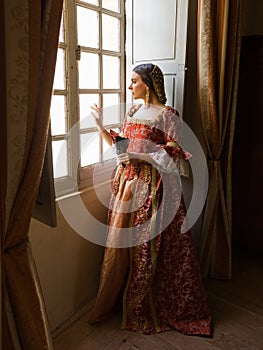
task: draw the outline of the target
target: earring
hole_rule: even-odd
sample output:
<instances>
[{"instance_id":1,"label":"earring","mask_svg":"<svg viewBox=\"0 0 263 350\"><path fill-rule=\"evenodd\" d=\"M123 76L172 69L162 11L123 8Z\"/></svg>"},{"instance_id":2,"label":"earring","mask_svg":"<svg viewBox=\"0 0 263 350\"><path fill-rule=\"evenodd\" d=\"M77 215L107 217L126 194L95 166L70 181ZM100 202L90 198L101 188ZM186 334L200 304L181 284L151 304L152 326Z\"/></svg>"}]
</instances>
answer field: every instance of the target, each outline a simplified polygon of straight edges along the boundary
<instances>
[{"instance_id":1,"label":"earring","mask_svg":"<svg viewBox=\"0 0 263 350\"><path fill-rule=\"evenodd\" d=\"M145 104L147 108L149 104L149 99L150 95L149 92L149 88L146 89L146 93Z\"/></svg>"}]
</instances>

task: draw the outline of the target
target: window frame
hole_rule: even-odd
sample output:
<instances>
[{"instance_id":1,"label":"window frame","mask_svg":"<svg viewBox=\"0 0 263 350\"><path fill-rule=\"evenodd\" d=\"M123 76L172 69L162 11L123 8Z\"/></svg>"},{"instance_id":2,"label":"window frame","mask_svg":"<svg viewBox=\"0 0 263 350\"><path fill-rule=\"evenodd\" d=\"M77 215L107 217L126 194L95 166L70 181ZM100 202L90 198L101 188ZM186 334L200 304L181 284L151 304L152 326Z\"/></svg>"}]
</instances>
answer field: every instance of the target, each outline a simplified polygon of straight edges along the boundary
<instances>
[{"instance_id":1,"label":"window frame","mask_svg":"<svg viewBox=\"0 0 263 350\"><path fill-rule=\"evenodd\" d=\"M98 132L96 127L90 128L80 129L80 116L79 95L84 93L87 94L99 94L99 105L103 107L103 94L111 93L115 93L119 94L119 102L120 106L125 103L126 94L125 83L126 85L125 74L125 0L120 0L120 5L119 12L115 12L102 7L102 0L98 0L98 5L91 4L78 0L64 0L63 17L63 25L64 43L59 43L58 48L65 49L65 89L53 89L53 95L65 96L66 100L66 133L59 135L52 135L52 142L63 140L67 140L68 176L55 178L54 179L57 197L76 192L85 188L93 186L93 174L95 166L96 168L96 183L102 183L110 180L111 173L116 168L116 161L112 159L103 161L102 157L103 151L103 141L101 136L99 136L100 157L99 163L94 164L81 167L80 160L80 139L81 135L91 132ZM99 37L98 48L79 46L77 40L77 5L98 12L99 30ZM78 75L78 63L81 56L82 52L98 54L99 60L99 87L96 89L87 89L79 88ZM119 51L113 51L102 49L102 18L103 14L109 15L119 19L120 23L119 35ZM120 61L120 85L118 89L103 89L103 66L102 61L104 54L113 57L118 57ZM120 128L123 120L119 120L118 123L104 126L108 129L113 128ZM125 115L120 113L121 118ZM89 106L87 106L87 111L89 110Z\"/></svg>"}]
</instances>

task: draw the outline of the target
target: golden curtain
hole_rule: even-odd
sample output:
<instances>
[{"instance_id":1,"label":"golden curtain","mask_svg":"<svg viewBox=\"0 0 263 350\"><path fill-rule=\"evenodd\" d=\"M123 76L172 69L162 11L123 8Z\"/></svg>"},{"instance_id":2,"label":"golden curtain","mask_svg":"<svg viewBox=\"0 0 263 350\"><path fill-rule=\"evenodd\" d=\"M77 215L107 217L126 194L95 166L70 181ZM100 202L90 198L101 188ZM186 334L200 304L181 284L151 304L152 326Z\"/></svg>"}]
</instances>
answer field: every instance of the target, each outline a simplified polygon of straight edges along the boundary
<instances>
[{"instance_id":1,"label":"golden curtain","mask_svg":"<svg viewBox=\"0 0 263 350\"><path fill-rule=\"evenodd\" d=\"M49 112L53 81L63 0L22 1L16 0L6 0L1 3L1 56L0 60L1 72L1 103L4 107L1 112L1 181L0 185L1 197L1 250L2 294L2 348L6 350L19 349L34 350L49 349L53 348L41 289L31 250L28 234L31 217L38 190L45 153L49 121Z\"/></svg>"},{"instance_id":2,"label":"golden curtain","mask_svg":"<svg viewBox=\"0 0 263 350\"><path fill-rule=\"evenodd\" d=\"M209 177L209 186L207 200L204 212L202 227L202 237L203 245L201 251L201 265L204 277L211 277L227 279L231 278L232 266L232 153L235 123L238 84L241 30L240 26L241 18L241 0L198 0L198 93L201 123L208 161Z\"/></svg>"}]
</instances>

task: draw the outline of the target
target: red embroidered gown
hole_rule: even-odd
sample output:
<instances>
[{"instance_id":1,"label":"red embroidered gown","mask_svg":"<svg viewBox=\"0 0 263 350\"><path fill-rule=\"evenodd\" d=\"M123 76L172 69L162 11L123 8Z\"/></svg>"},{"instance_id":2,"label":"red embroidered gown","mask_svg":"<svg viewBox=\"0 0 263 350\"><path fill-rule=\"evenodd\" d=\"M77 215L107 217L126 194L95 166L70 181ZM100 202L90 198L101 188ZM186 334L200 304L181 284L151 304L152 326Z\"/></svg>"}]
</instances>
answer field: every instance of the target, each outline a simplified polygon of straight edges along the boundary
<instances>
[{"instance_id":1,"label":"red embroidered gown","mask_svg":"<svg viewBox=\"0 0 263 350\"><path fill-rule=\"evenodd\" d=\"M123 297L122 328L140 333L149 334L170 330L177 330L185 334L194 335L211 335L211 320L202 283L199 265L193 244L190 231L184 232L183 227L186 212L180 189L180 176L164 169L163 163L159 168L143 161L133 164L118 166L113 182L113 190L109 214L109 222L108 245L105 249L104 258L101 270L100 284L95 305L92 312L90 321L95 322L104 318L112 309L119 297ZM140 106L133 106L127 115L122 130L122 134L130 139L129 152L157 154L161 150L165 150L167 159L189 159L189 153L183 150L179 145L177 136L180 119L176 110L167 106L153 121L136 119L136 112ZM110 131L114 142L117 133Z\"/></svg>"}]
</instances>

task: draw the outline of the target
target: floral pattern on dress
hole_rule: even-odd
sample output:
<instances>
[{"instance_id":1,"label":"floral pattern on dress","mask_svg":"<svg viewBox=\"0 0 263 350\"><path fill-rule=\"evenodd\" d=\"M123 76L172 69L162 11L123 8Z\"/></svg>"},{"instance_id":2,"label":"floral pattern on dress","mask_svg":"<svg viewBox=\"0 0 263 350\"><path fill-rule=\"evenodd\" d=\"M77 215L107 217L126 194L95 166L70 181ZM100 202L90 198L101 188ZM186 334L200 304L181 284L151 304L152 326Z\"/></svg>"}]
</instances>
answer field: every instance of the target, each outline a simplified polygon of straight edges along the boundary
<instances>
[{"instance_id":1,"label":"floral pattern on dress","mask_svg":"<svg viewBox=\"0 0 263 350\"><path fill-rule=\"evenodd\" d=\"M119 165L113 182L113 194L111 198L108 220L109 229L108 236L108 242L118 240L120 233L116 228L125 227L131 227L134 244L129 248L121 248L123 252L128 251L129 259L128 271L119 276L122 281L118 280L118 285L126 287L114 293L123 293L123 313L122 328L141 333L148 334L175 329L185 334L194 334L211 335L211 319L202 282L198 259L193 244L190 231L184 232L183 225L186 214L186 210L181 192L181 185L179 177L172 174L162 174L150 164L143 162L124 165ZM180 146L180 133L181 121L178 113L175 109L167 107L152 121L136 120L136 112L139 107L135 106L128 112L121 131L121 135L130 139L128 152L143 153L152 153L161 148L165 149L169 157L177 157L187 160L192 156ZM115 285L114 280L117 270L123 261L115 257L115 248L106 247L99 290L94 315L98 309L102 313L111 307L107 302L107 288L111 283L113 289ZM134 210L124 214L116 209L132 197L134 192L137 203L142 203ZM170 211L176 207L175 215L168 220ZM111 135L114 143L117 133L111 130ZM168 224L164 225L166 219Z\"/></svg>"}]
</instances>

